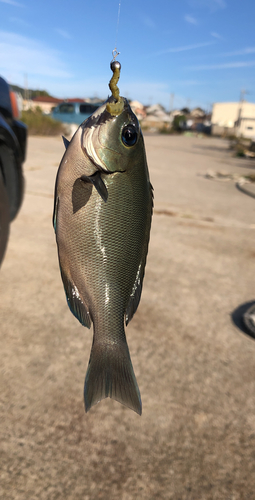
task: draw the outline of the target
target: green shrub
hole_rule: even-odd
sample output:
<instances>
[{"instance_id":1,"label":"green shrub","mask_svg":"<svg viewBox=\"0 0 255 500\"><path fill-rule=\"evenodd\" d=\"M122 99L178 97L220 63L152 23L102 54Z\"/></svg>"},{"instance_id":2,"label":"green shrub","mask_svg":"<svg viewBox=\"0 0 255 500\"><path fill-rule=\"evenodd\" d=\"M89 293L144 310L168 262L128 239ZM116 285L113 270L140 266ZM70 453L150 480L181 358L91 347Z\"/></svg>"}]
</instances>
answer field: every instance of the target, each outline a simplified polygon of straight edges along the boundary
<instances>
[{"instance_id":1,"label":"green shrub","mask_svg":"<svg viewBox=\"0 0 255 500\"><path fill-rule=\"evenodd\" d=\"M250 182L255 183L255 174L247 174L249 175L245 175L244 178L245 178L250 181Z\"/></svg>"},{"instance_id":2,"label":"green shrub","mask_svg":"<svg viewBox=\"0 0 255 500\"><path fill-rule=\"evenodd\" d=\"M166 135L168 134L169 135L174 133L174 130L168 126L167 127L165 126L160 128L159 129L159 133L162 134L166 134Z\"/></svg>"},{"instance_id":3,"label":"green shrub","mask_svg":"<svg viewBox=\"0 0 255 500\"><path fill-rule=\"evenodd\" d=\"M244 157L245 155L244 149L240 147L239 146L236 152L236 156L239 157Z\"/></svg>"},{"instance_id":4,"label":"green shrub","mask_svg":"<svg viewBox=\"0 0 255 500\"><path fill-rule=\"evenodd\" d=\"M184 123L185 125L186 123L186 119L185 115L179 115L174 117L173 123L172 125L174 130L178 132L182 131Z\"/></svg>"},{"instance_id":5,"label":"green shrub","mask_svg":"<svg viewBox=\"0 0 255 500\"><path fill-rule=\"evenodd\" d=\"M54 135L65 134L65 126L60 122L53 119L49 116L43 114L40 107L36 107L35 110L31 110L23 111L21 116L21 120L27 125L29 134L32 135Z\"/></svg>"}]
</instances>

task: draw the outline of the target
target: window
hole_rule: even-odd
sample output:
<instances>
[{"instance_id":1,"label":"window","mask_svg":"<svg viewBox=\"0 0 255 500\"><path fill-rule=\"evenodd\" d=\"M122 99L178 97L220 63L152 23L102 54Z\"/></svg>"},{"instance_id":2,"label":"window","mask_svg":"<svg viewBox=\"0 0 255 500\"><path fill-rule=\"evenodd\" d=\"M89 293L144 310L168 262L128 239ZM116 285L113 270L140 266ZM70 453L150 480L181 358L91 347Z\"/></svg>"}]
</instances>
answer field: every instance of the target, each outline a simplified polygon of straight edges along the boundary
<instances>
[{"instance_id":1,"label":"window","mask_svg":"<svg viewBox=\"0 0 255 500\"><path fill-rule=\"evenodd\" d=\"M74 113L74 105L69 103L65 103L60 105L59 106L59 112L62 113L70 113L68 114Z\"/></svg>"},{"instance_id":2,"label":"window","mask_svg":"<svg viewBox=\"0 0 255 500\"><path fill-rule=\"evenodd\" d=\"M86 104L81 104L80 107L80 113L83 114L91 114L99 107L97 106L92 104L84 103Z\"/></svg>"},{"instance_id":3,"label":"window","mask_svg":"<svg viewBox=\"0 0 255 500\"><path fill-rule=\"evenodd\" d=\"M247 127L246 128L246 129L251 130L253 130L253 127L249 126Z\"/></svg>"}]
</instances>

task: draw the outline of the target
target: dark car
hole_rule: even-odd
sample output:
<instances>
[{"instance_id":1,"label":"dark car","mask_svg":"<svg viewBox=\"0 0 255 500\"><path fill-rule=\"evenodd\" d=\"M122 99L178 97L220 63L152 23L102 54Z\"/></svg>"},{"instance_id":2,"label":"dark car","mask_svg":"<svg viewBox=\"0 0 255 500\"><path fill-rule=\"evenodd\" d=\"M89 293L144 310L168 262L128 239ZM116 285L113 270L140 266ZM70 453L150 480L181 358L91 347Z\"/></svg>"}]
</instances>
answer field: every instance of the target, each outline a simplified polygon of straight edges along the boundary
<instances>
[{"instance_id":1,"label":"dark car","mask_svg":"<svg viewBox=\"0 0 255 500\"><path fill-rule=\"evenodd\" d=\"M9 85L4 79L0 77L0 266L3 259L7 244L8 239L10 222L15 218L20 208L22 202L24 190L24 181L22 169L22 164L25 160L27 139L27 129L25 125L17 119L19 115L16 96L10 89Z\"/></svg>"}]
</instances>

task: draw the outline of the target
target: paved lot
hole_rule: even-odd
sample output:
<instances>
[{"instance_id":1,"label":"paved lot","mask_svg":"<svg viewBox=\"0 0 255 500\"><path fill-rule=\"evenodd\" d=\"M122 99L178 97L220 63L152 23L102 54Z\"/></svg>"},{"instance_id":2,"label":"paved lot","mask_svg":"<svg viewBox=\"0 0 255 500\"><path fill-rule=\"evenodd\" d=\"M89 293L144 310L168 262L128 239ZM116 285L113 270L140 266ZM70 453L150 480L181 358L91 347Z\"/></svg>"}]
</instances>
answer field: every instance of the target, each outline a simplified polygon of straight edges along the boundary
<instances>
[{"instance_id":1,"label":"paved lot","mask_svg":"<svg viewBox=\"0 0 255 500\"><path fill-rule=\"evenodd\" d=\"M59 273L54 233L51 224L54 184L57 168L64 149L60 139L30 137L27 161L25 165L26 193L22 209L17 219L12 225L8 251L0 273L0 342L1 358L0 399L0 464L1 468L0 497L6 500L95 500L155 500L240 500L255 499L255 341L240 331L232 322L231 314L240 304L255 300L255 200L239 192L232 181L221 182L205 179L204 174L209 170L237 173L254 172L255 163L249 160L232 158L227 143L221 140L184 137L146 136L146 143L151 179L155 189L155 207L148 261L141 304L127 331L128 342L143 401L142 418L113 400L104 400L85 415L83 401L83 387L93 333L82 327L68 310Z\"/></svg>"}]
</instances>

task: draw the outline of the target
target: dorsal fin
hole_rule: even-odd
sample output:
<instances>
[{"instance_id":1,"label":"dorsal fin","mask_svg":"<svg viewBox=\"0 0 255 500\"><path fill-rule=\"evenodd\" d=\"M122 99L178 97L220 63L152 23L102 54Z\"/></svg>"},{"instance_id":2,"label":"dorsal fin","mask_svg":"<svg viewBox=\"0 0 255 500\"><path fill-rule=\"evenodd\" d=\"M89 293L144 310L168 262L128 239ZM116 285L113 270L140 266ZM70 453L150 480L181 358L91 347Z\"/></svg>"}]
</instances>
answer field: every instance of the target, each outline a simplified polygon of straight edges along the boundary
<instances>
[{"instance_id":1,"label":"dorsal fin","mask_svg":"<svg viewBox=\"0 0 255 500\"><path fill-rule=\"evenodd\" d=\"M54 209L53 214L53 225L55 233L56 233L57 227L57 221L58 209L59 199L56 195L55 193Z\"/></svg>"},{"instance_id":2,"label":"dorsal fin","mask_svg":"<svg viewBox=\"0 0 255 500\"><path fill-rule=\"evenodd\" d=\"M134 284L125 313L125 318L126 326L130 322L132 318L136 311L140 301L142 289L144 275L147 255L148 246L150 233L150 223L147 229L146 241L144 245L144 250L142 258L139 266L137 272ZM151 217L153 206L153 187L149 182L150 202L147 217Z\"/></svg>"},{"instance_id":3,"label":"dorsal fin","mask_svg":"<svg viewBox=\"0 0 255 500\"><path fill-rule=\"evenodd\" d=\"M139 266L136 277L132 292L130 296L128 304L126 309L125 318L126 326L129 323L136 311L138 307L140 301L142 289L146 259L146 254Z\"/></svg>"},{"instance_id":4,"label":"dorsal fin","mask_svg":"<svg viewBox=\"0 0 255 500\"><path fill-rule=\"evenodd\" d=\"M70 145L70 141L66 138L63 136L62 137L64 144L64 145L67 150L69 143Z\"/></svg>"}]
</instances>

